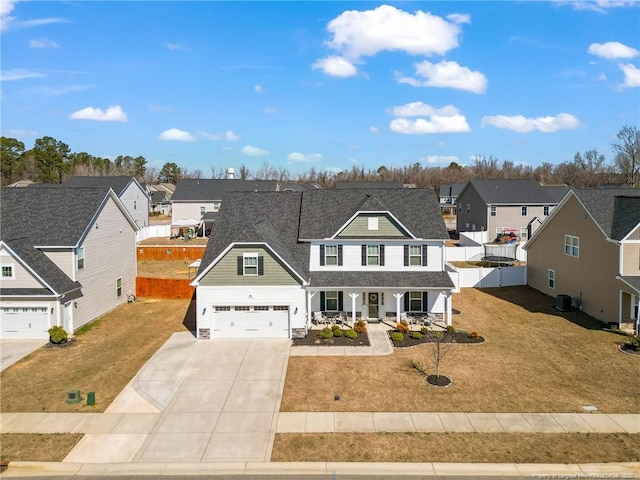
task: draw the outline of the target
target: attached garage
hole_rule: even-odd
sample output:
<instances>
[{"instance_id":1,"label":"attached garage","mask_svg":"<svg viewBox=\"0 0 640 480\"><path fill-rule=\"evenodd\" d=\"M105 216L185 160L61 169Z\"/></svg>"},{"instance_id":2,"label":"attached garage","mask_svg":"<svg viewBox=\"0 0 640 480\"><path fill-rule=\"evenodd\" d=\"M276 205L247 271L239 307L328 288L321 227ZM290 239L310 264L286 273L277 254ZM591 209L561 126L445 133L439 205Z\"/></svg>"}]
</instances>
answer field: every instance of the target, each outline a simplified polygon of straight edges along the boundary
<instances>
[{"instance_id":1,"label":"attached garage","mask_svg":"<svg viewBox=\"0 0 640 480\"><path fill-rule=\"evenodd\" d=\"M50 322L50 316L47 307L21 306L3 307L0 308L0 338L5 339L49 339L48 331Z\"/></svg>"},{"instance_id":2,"label":"attached garage","mask_svg":"<svg viewBox=\"0 0 640 480\"><path fill-rule=\"evenodd\" d=\"M289 338L290 327L289 322L289 306L273 305L239 306L220 305L212 307L213 320L210 334L211 338L250 338L254 337L265 338Z\"/></svg>"}]
</instances>

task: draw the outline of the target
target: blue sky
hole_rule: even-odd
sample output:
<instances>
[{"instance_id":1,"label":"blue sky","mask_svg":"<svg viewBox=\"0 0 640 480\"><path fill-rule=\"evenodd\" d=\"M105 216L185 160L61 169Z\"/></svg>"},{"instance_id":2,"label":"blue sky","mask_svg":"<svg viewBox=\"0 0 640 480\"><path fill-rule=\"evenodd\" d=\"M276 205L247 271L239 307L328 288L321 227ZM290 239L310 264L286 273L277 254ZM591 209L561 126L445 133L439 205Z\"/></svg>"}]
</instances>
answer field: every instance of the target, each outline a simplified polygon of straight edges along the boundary
<instances>
[{"instance_id":1,"label":"blue sky","mask_svg":"<svg viewBox=\"0 0 640 480\"><path fill-rule=\"evenodd\" d=\"M113 158L119 155L144 156L153 168L172 162L210 177L211 169L246 166L255 171L265 162L293 172L348 169L355 165L373 169L414 164L445 166L452 161L467 165L478 154L533 166L572 160L575 152L596 149L612 161L611 144L622 125L640 125L640 3L627 1L553 2L209 2L16 1L0 0L2 27L1 63L2 135L20 139L30 149L36 137L51 136L68 144L72 151Z\"/></svg>"}]
</instances>

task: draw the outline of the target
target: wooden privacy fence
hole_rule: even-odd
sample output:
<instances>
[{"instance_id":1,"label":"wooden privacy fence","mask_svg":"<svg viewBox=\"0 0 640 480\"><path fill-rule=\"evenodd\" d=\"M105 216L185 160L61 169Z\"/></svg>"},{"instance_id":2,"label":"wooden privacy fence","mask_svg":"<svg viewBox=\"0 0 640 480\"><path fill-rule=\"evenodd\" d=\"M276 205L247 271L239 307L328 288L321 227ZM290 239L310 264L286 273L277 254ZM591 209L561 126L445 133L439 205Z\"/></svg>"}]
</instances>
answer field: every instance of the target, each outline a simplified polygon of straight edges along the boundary
<instances>
[{"instance_id":1,"label":"wooden privacy fence","mask_svg":"<svg viewBox=\"0 0 640 480\"><path fill-rule=\"evenodd\" d=\"M150 278L145 277L137 277L136 282L136 296L150 298L175 299L190 299L195 289L189 285L191 280L187 279Z\"/></svg>"},{"instance_id":2,"label":"wooden privacy fence","mask_svg":"<svg viewBox=\"0 0 640 480\"><path fill-rule=\"evenodd\" d=\"M139 245L136 247L137 251L137 261L187 261L191 262L197 259L201 259L203 257L206 247L205 245L197 246L179 246L175 245L159 246L153 246Z\"/></svg>"}]
</instances>

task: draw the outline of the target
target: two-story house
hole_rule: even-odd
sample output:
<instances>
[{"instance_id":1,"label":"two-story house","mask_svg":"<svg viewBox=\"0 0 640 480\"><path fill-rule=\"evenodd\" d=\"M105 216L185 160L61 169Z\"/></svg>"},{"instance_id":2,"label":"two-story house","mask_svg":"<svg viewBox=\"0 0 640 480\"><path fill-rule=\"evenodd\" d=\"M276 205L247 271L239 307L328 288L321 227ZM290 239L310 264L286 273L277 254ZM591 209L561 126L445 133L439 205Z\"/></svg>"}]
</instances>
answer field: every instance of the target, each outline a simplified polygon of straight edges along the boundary
<instances>
[{"instance_id":1,"label":"two-story house","mask_svg":"<svg viewBox=\"0 0 640 480\"><path fill-rule=\"evenodd\" d=\"M71 334L74 330L125 302L129 291L135 291L136 265L135 235L138 227L115 193L110 188L67 188L63 187L17 188L3 187L0 191L2 227L0 231L0 339L48 339L48 328L54 325L61 325Z\"/></svg>"},{"instance_id":2,"label":"two-story house","mask_svg":"<svg viewBox=\"0 0 640 480\"><path fill-rule=\"evenodd\" d=\"M137 181L135 177L127 176L74 176L69 178L62 184L66 187L79 187L83 188L100 187L104 187L111 188L116 194L131 216L136 224L141 228L145 227L149 225L149 194L146 188Z\"/></svg>"},{"instance_id":3,"label":"two-story house","mask_svg":"<svg viewBox=\"0 0 640 480\"><path fill-rule=\"evenodd\" d=\"M439 192L440 207L443 214L456 215L457 201L458 197L466 185L463 181L457 183L440 185Z\"/></svg>"},{"instance_id":4,"label":"two-story house","mask_svg":"<svg viewBox=\"0 0 640 480\"><path fill-rule=\"evenodd\" d=\"M567 295L571 297L573 306L602 321L630 328L637 324L640 293L640 189L590 189L570 191L548 219L531 238L526 247L528 254L528 285L550 296Z\"/></svg>"},{"instance_id":5,"label":"two-story house","mask_svg":"<svg viewBox=\"0 0 640 480\"><path fill-rule=\"evenodd\" d=\"M488 231L489 242L501 234L512 234L524 243L532 232L532 228L540 225L552 211L569 189L565 186L543 186L533 180L527 179L475 179L468 182L460 194L457 201L457 232L478 231Z\"/></svg>"},{"instance_id":6,"label":"two-story house","mask_svg":"<svg viewBox=\"0 0 640 480\"><path fill-rule=\"evenodd\" d=\"M198 273L192 284L196 289L198 338L269 336L288 337L304 335L310 327L312 312L344 313L350 323L360 318L370 321L399 320L401 312L428 312L451 325L451 295L454 285L445 270L443 242L449 239L433 189L333 189L270 193L231 193L226 195Z\"/></svg>"}]
</instances>

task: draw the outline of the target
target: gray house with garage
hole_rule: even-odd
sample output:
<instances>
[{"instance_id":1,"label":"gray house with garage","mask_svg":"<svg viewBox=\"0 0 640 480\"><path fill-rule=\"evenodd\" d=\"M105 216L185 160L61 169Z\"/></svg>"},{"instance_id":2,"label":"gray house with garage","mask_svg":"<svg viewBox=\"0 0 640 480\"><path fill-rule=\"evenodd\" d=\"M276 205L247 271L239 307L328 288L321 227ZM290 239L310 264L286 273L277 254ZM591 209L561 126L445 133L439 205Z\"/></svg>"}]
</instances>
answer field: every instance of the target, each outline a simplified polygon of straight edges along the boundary
<instances>
[{"instance_id":1,"label":"gray house with garage","mask_svg":"<svg viewBox=\"0 0 640 480\"><path fill-rule=\"evenodd\" d=\"M127 301L127 293L135 290L136 264L135 233L138 227L114 191L109 188L67 188L63 187L17 188L2 187L0 191L2 227L0 231L0 339L48 339L48 328L55 325L63 326L69 333Z\"/></svg>"},{"instance_id":2,"label":"gray house with garage","mask_svg":"<svg viewBox=\"0 0 640 480\"><path fill-rule=\"evenodd\" d=\"M449 237L440 212L438 200L432 189L369 189L308 190L301 192L246 192L228 193L225 197L198 273L192 284L196 289L197 334L199 338L226 337L292 337L304 335L311 326L312 312L321 311L328 315L342 313L349 323L362 319L369 321L397 321L403 312L428 312L447 324L451 324L451 294L455 286L445 271L444 243Z\"/></svg>"}]
</instances>

